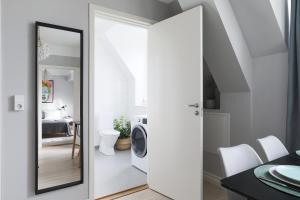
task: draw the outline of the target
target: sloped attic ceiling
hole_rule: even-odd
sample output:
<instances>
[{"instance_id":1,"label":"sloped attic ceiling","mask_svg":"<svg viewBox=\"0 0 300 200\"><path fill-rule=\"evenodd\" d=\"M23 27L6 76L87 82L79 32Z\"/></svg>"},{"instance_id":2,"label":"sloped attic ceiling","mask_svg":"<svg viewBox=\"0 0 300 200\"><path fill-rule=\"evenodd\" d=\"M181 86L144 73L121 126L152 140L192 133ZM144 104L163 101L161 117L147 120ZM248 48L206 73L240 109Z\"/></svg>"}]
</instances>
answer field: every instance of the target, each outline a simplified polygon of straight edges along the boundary
<instances>
[{"instance_id":1,"label":"sloped attic ceiling","mask_svg":"<svg viewBox=\"0 0 300 200\"><path fill-rule=\"evenodd\" d=\"M252 77L252 58L274 54L287 51L286 41L288 29L288 0L247 0L243 1L239 0L178 0L183 10L186 10L201 4L204 6L204 56L215 79L218 86L222 92L230 92L245 91L245 85L251 89ZM235 85L241 85L240 88Z\"/></svg>"},{"instance_id":2,"label":"sloped attic ceiling","mask_svg":"<svg viewBox=\"0 0 300 200\"><path fill-rule=\"evenodd\" d=\"M285 19L289 19L285 14L287 10L287 0L254 0L248 1L234 0L230 0L231 4L244 36L252 56L255 57L264 56L286 51L287 49L285 40L286 32L285 33L287 22Z\"/></svg>"},{"instance_id":3,"label":"sloped attic ceiling","mask_svg":"<svg viewBox=\"0 0 300 200\"><path fill-rule=\"evenodd\" d=\"M204 18L203 16L204 24L204 57L216 82L217 85L221 92L245 92L250 91L252 76L252 61L246 42L243 37L237 21L234 15L230 4L228 0L179 0L179 3L184 11L201 4L204 6Z\"/></svg>"}]
</instances>

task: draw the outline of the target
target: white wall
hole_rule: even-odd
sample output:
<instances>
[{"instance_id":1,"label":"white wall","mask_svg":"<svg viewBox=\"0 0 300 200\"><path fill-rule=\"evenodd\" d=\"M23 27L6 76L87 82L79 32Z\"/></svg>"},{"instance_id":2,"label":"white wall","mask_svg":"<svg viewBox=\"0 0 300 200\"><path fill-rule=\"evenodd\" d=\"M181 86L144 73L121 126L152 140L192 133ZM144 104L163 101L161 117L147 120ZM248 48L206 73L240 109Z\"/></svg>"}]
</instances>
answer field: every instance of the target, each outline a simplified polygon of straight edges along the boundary
<instances>
[{"instance_id":1,"label":"white wall","mask_svg":"<svg viewBox=\"0 0 300 200\"><path fill-rule=\"evenodd\" d=\"M67 77L63 76L48 76L47 79L49 80L53 80L54 82L54 99L53 103L42 103L41 108L42 110L47 111L51 111L56 110L64 105L67 105L67 109L64 113L65 116L68 115L73 117L74 103L73 104L74 98L74 83L67 80ZM80 109L80 107L76 108L74 109Z\"/></svg>"},{"instance_id":2,"label":"white wall","mask_svg":"<svg viewBox=\"0 0 300 200\"><path fill-rule=\"evenodd\" d=\"M280 53L272 55L269 56L261 57L254 59L254 79L253 102L254 108L253 112L254 118L254 125L253 132L255 138L263 137L272 134L278 137L285 143L286 125L287 103L287 94L288 72L288 53Z\"/></svg>"},{"instance_id":3,"label":"white wall","mask_svg":"<svg viewBox=\"0 0 300 200\"><path fill-rule=\"evenodd\" d=\"M116 24L107 31L105 35L109 43L112 47L115 52L116 56L120 57L121 62L125 64L126 71L130 72L129 76L134 78L134 92L135 100L134 104L138 106L146 106L147 102L147 44L148 32L145 28L132 26L133 25L120 24Z\"/></svg>"},{"instance_id":4,"label":"white wall","mask_svg":"<svg viewBox=\"0 0 300 200\"><path fill-rule=\"evenodd\" d=\"M94 146L99 145L99 137L98 130L113 129L113 119L124 116L129 120L133 119L133 116L137 114L146 114L145 110L147 101L147 68L146 64L147 56L147 30L144 28L125 24L110 20L105 19L98 17L95 22L95 36L96 40L95 49L95 95L95 123Z\"/></svg>"},{"instance_id":5,"label":"white wall","mask_svg":"<svg viewBox=\"0 0 300 200\"><path fill-rule=\"evenodd\" d=\"M80 88L80 84L81 80L80 73L80 69L78 68L74 68L73 79L73 109L73 120L77 121L80 120L80 109L77 108L80 108L81 99L80 98L82 94L81 95Z\"/></svg>"},{"instance_id":6,"label":"white wall","mask_svg":"<svg viewBox=\"0 0 300 200\"><path fill-rule=\"evenodd\" d=\"M178 0L182 8L186 10L201 4L204 6L205 13L204 22L204 39L203 48L205 49L204 54L204 58L209 66L211 72L221 92L248 92L251 88L251 74L252 66L250 55L245 41L239 26L236 20L229 1L227 0Z\"/></svg>"},{"instance_id":7,"label":"white wall","mask_svg":"<svg viewBox=\"0 0 300 200\"><path fill-rule=\"evenodd\" d=\"M147 18L156 20L160 20L169 16L170 12L167 5L158 2L154 0L85 0L29 0L25 1L15 0L1 0L2 6L1 12L2 22L1 26L3 37L2 49L6 49L2 53L4 67L1 75L3 100L2 104L3 124L2 128L3 146L3 159L2 182L4 183L2 189L2 200L56 200L60 199L67 200L82 200L88 198L88 134L84 135L84 184L61 190L37 196L34 195L34 170L35 162L34 157L35 147L34 143L35 139L35 60L34 51L35 47L34 42L34 21L39 21L51 23L80 29L84 30L84 60L83 101L84 133L88 133L88 53L88 3L92 2L99 5ZM26 110L18 113L12 111L12 94L25 94Z\"/></svg>"},{"instance_id":8,"label":"white wall","mask_svg":"<svg viewBox=\"0 0 300 200\"><path fill-rule=\"evenodd\" d=\"M130 82L131 80L127 77L128 73L124 72L122 69L127 67L121 66L123 63L118 62L119 59L116 54L111 54L111 53L103 40L97 39L95 47L95 65L95 104L94 108L95 118L95 135L94 140L95 146L99 145L99 137L97 132L98 130L113 129L113 119L123 115L127 118L129 117L129 101L131 100L129 97L130 90L132 90Z\"/></svg>"},{"instance_id":9,"label":"white wall","mask_svg":"<svg viewBox=\"0 0 300 200\"><path fill-rule=\"evenodd\" d=\"M231 118L230 129L230 140L231 146L237 145L243 143L247 143L254 147L259 154L262 155L262 150L257 144L256 139L272 134L276 136L285 144L286 127L287 93L288 69L288 54L285 52L257 58L253 59L253 84L251 94L250 92L240 93L221 93L221 111L230 113ZM204 169L218 176L222 176L222 172L220 166L220 162L218 156L206 152L204 155Z\"/></svg>"},{"instance_id":10,"label":"white wall","mask_svg":"<svg viewBox=\"0 0 300 200\"><path fill-rule=\"evenodd\" d=\"M230 135L230 141L232 146L237 145L243 143L249 143L253 142L252 131L252 100L251 93L249 92L246 92L242 93L221 93L221 111L226 113L230 113L230 122L231 120L230 127L231 132Z\"/></svg>"},{"instance_id":11,"label":"white wall","mask_svg":"<svg viewBox=\"0 0 300 200\"><path fill-rule=\"evenodd\" d=\"M290 0L270 0L271 5L277 21L279 27L282 35L286 42L287 40L286 36L287 38L288 36L287 34L288 30L288 25L289 21L288 16L288 4Z\"/></svg>"},{"instance_id":12,"label":"white wall","mask_svg":"<svg viewBox=\"0 0 300 200\"><path fill-rule=\"evenodd\" d=\"M251 53L252 57L259 57L286 51L285 36L282 32L281 25L284 19L286 18L284 10L285 5L281 4L286 0L254 0L248 1L234 0L230 0L233 9L240 26L249 49ZM274 10L275 5L278 9ZM278 18L281 22L277 21Z\"/></svg>"},{"instance_id":13,"label":"white wall","mask_svg":"<svg viewBox=\"0 0 300 200\"><path fill-rule=\"evenodd\" d=\"M252 58L249 51L247 44L245 40L237 19L230 3L229 0L215 0L216 8L217 8L219 13L225 29L232 46L233 49L240 66L250 89L251 91L252 87Z\"/></svg>"},{"instance_id":14,"label":"white wall","mask_svg":"<svg viewBox=\"0 0 300 200\"><path fill-rule=\"evenodd\" d=\"M276 136L285 144L286 125L287 93L288 69L288 54L285 52L257 58L253 59L253 84L251 94L250 92L242 93L221 93L221 111L230 113L231 119L230 130L231 128L231 146L237 145L243 143L249 144L255 148L261 156L263 152L257 144L256 139L272 134ZM206 153L204 165L206 170L219 176L222 175L219 166L219 159L216 155Z\"/></svg>"},{"instance_id":15,"label":"white wall","mask_svg":"<svg viewBox=\"0 0 300 200\"><path fill-rule=\"evenodd\" d=\"M49 54L52 55L56 55L72 57L80 57L80 49L75 47L64 46L60 45L52 44L48 44L49 48Z\"/></svg>"}]
</instances>

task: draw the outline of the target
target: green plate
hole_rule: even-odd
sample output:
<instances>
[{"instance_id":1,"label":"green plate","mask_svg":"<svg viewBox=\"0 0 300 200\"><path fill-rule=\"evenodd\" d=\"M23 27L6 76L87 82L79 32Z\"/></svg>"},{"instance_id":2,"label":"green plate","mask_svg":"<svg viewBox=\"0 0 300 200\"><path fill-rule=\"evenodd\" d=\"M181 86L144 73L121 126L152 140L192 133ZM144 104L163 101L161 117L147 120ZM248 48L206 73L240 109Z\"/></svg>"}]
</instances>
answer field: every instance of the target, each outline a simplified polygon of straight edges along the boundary
<instances>
[{"instance_id":1,"label":"green plate","mask_svg":"<svg viewBox=\"0 0 300 200\"><path fill-rule=\"evenodd\" d=\"M278 173L282 176L291 180L298 182L300 182L300 166L288 165L280 165L275 168L277 172Z\"/></svg>"},{"instance_id":2,"label":"green plate","mask_svg":"<svg viewBox=\"0 0 300 200\"><path fill-rule=\"evenodd\" d=\"M279 181L272 176L269 173L270 168L271 168L277 165L264 165L257 167L254 171L254 173L257 178L261 177L266 178L273 181ZM261 179L259 179L260 181L269 186L275 189L300 198L300 192L296 190L286 187L281 186L277 184L272 183L268 181L265 181Z\"/></svg>"}]
</instances>

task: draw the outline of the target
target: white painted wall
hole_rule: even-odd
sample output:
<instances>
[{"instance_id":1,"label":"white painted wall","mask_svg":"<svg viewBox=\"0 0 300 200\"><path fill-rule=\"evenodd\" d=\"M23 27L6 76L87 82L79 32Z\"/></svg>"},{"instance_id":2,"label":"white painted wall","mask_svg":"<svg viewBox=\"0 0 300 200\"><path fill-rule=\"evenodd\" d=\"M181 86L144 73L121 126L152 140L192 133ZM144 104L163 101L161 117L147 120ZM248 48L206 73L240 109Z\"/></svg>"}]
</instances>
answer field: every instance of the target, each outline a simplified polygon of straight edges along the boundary
<instances>
[{"instance_id":1,"label":"white painted wall","mask_svg":"<svg viewBox=\"0 0 300 200\"><path fill-rule=\"evenodd\" d=\"M220 112L230 115L230 126L229 142L230 146L239 145L237 144L246 143L252 145L256 143L253 134L253 112L252 93L248 92L244 92L242 93L221 93L221 107ZM220 160L219 156L215 153L204 151L204 168L205 172L208 172L217 176L218 177L222 177L223 175L222 169L220 164ZM228 142L227 144L219 144L219 148L220 147L228 146ZM204 139L206 134L216 134L214 133L204 133ZM205 114L204 116L204 122L205 120Z\"/></svg>"},{"instance_id":2,"label":"white painted wall","mask_svg":"<svg viewBox=\"0 0 300 200\"><path fill-rule=\"evenodd\" d=\"M130 92L132 84L130 84L131 79L127 75L129 73L124 72L123 68L125 68L123 63L118 62L119 57L116 57L116 54L111 54L111 52L106 45L105 41L97 39L95 46L95 55L97 55L95 58L95 94L94 92L95 100L94 112L95 114L95 131L94 144L95 146L99 145L99 141L98 130L102 130L113 129L113 119L122 116L129 117L129 111L130 99Z\"/></svg>"},{"instance_id":3,"label":"white painted wall","mask_svg":"<svg viewBox=\"0 0 300 200\"><path fill-rule=\"evenodd\" d=\"M60 108L64 105L68 105L66 111L62 112L61 111L62 117L66 116L70 116L73 117L73 110L76 109L80 109L80 107L76 108L73 107L74 88L74 83L67 80L67 78L63 76L48 76L47 80L53 80L54 82L54 99L53 103L42 103L40 108L44 111L54 111Z\"/></svg>"},{"instance_id":4,"label":"white painted wall","mask_svg":"<svg viewBox=\"0 0 300 200\"><path fill-rule=\"evenodd\" d=\"M49 48L49 54L52 55L68 56L71 57L80 57L80 49L78 48L66 46L64 46L53 44L48 44Z\"/></svg>"},{"instance_id":5,"label":"white painted wall","mask_svg":"<svg viewBox=\"0 0 300 200\"><path fill-rule=\"evenodd\" d=\"M251 87L252 66L251 57L245 41L243 37L242 32L232 10L230 2L227 0L178 0L182 8L186 10L201 4L204 5L205 14L204 21L204 57L210 69L221 92L245 92L250 91Z\"/></svg>"},{"instance_id":6,"label":"white painted wall","mask_svg":"<svg viewBox=\"0 0 300 200\"><path fill-rule=\"evenodd\" d=\"M147 106L147 54L148 32L145 28L124 24L116 24L107 31L105 35L115 52L120 58L123 63L130 74L130 76L134 78L134 95L135 100L134 104L137 106Z\"/></svg>"},{"instance_id":7,"label":"white painted wall","mask_svg":"<svg viewBox=\"0 0 300 200\"><path fill-rule=\"evenodd\" d=\"M273 9L273 12L276 18L278 26L279 26L283 39L284 37L285 42L287 38L285 38L289 36L287 35L288 31L288 21L289 23L288 14L288 4L289 0L269 0Z\"/></svg>"},{"instance_id":8,"label":"white painted wall","mask_svg":"<svg viewBox=\"0 0 300 200\"><path fill-rule=\"evenodd\" d=\"M145 28L124 24L110 20L99 18L96 19L95 34L96 39L95 50L95 91L95 121L94 142L94 146L99 145L99 136L98 131L101 130L113 129L113 120L121 116L125 116L127 120L132 120L135 115L139 114L146 115L147 91L147 68L146 64L147 58L147 31Z\"/></svg>"},{"instance_id":9,"label":"white painted wall","mask_svg":"<svg viewBox=\"0 0 300 200\"><path fill-rule=\"evenodd\" d=\"M231 131L230 135L231 141L231 145L237 145L243 143L249 143L249 144L253 143L252 130L252 97L250 92L246 92L242 93L221 93L221 111L226 113L230 113L230 122L231 120L230 127Z\"/></svg>"},{"instance_id":10,"label":"white painted wall","mask_svg":"<svg viewBox=\"0 0 300 200\"><path fill-rule=\"evenodd\" d=\"M2 182L4 183L2 189L2 200L53 200L57 199L70 200L82 200L88 198L88 134L84 135L84 184L61 190L37 196L34 195L34 167L35 163L34 158L35 123L34 119L35 113L35 64L34 51L35 47L34 42L34 23L36 20L80 29L84 30L84 63L83 70L84 78L83 83L84 111L83 115L84 133L88 132L88 66L88 3L93 3L150 19L159 20L169 17L171 13L168 6L153 0L142 1L138 0L48 0L41 1L33 0L21 1L17 0L1 0L2 6L1 12L2 22L1 26L3 42L1 47L6 50L2 54L4 68L1 75L2 87L2 107L3 121L2 131L4 131L3 138L3 165ZM17 113L12 111L12 94L25 94L26 111Z\"/></svg>"},{"instance_id":11,"label":"white painted wall","mask_svg":"<svg viewBox=\"0 0 300 200\"><path fill-rule=\"evenodd\" d=\"M285 25L278 25L282 24L285 17L282 2L285 0L254 0L248 1L234 0L230 0L233 9L240 26L249 49L253 57L257 57L264 56L286 51L286 47L285 38L281 28L281 27ZM275 13L272 4L278 8ZM277 21L278 18L281 21Z\"/></svg>"},{"instance_id":12,"label":"white painted wall","mask_svg":"<svg viewBox=\"0 0 300 200\"><path fill-rule=\"evenodd\" d=\"M278 137L283 142L285 142L286 126L287 100L288 67L288 53L280 53L272 55L258 58L254 59L254 79L253 102L254 108L253 112L254 118L254 124L253 133L255 138L260 138L272 134Z\"/></svg>"},{"instance_id":13,"label":"white painted wall","mask_svg":"<svg viewBox=\"0 0 300 200\"><path fill-rule=\"evenodd\" d=\"M212 75L206 62L204 60L203 65L203 97L204 109L206 109L205 102L206 100L211 99L215 99L215 103L216 105L215 109L219 109L220 107L220 93L214 80Z\"/></svg>"},{"instance_id":14,"label":"white painted wall","mask_svg":"<svg viewBox=\"0 0 300 200\"><path fill-rule=\"evenodd\" d=\"M79 108L80 108L81 99L80 98L82 94L81 95L80 88L81 83L80 85L81 80L80 73L80 69L78 68L74 68L73 79L73 109L73 117L72 115L73 120L78 121L80 120L80 115L81 113Z\"/></svg>"},{"instance_id":15,"label":"white painted wall","mask_svg":"<svg viewBox=\"0 0 300 200\"><path fill-rule=\"evenodd\" d=\"M243 73L250 89L251 91L252 87L252 58L249 51L248 47L241 30L236 17L234 13L231 5L229 1L230 0L215 0L215 4L218 11L220 15L220 17L223 23L228 36L235 54Z\"/></svg>"}]
</instances>

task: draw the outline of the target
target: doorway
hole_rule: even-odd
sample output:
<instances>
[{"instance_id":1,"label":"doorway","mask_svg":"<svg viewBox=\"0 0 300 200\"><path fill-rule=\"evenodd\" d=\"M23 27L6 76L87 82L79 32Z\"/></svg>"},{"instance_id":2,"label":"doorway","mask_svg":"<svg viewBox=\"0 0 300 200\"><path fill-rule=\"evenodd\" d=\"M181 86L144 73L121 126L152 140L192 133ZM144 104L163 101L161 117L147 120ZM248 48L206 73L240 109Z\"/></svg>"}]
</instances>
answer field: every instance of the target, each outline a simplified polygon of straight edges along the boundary
<instances>
[{"instance_id":1,"label":"doorway","mask_svg":"<svg viewBox=\"0 0 300 200\"><path fill-rule=\"evenodd\" d=\"M144 131L149 132L145 143L143 131L137 132L137 137L131 132L132 142L131 152L135 150L141 151L137 154L130 154L137 157L147 155L148 164L147 181L150 189L173 199L202 199L202 154L203 150L202 139L202 123L203 119L202 106L202 12L201 6L152 25L152 21L96 6L91 6L90 19L90 60L89 101L90 159L90 196L94 198L95 190L94 184L95 174L95 132L96 126L95 113L96 97L95 93L96 87L95 83L96 65L96 40L95 27L97 17L146 28L148 32L147 44L148 56L147 86L146 98L136 97L144 95L131 95L131 102L146 103L146 118L139 116L137 121L124 117L120 119L120 115L116 117L110 111L104 119L110 119L109 124L116 119L123 122L119 124L127 124L130 120L132 131L135 124L145 126ZM100 153L117 154L112 148L101 150L102 143L100 138ZM144 152L145 148L134 148L137 140L139 144L147 144L147 153ZM144 171L142 166L135 165L140 171ZM132 45L128 44L126 49L130 49ZM120 136L114 132L109 135L115 135ZM117 130L114 125L112 129ZM101 127L99 137L101 137ZM117 45L121 44L120 40ZM103 131L102 135L106 135Z\"/></svg>"},{"instance_id":2,"label":"doorway","mask_svg":"<svg viewBox=\"0 0 300 200\"><path fill-rule=\"evenodd\" d=\"M110 16L107 15L106 9L97 9L97 13L93 18L93 37L94 57L93 61L94 65L93 82L93 116L94 130L92 130L93 144L94 198L98 199L147 184L147 86L147 42L148 32L146 22L136 19L120 17L120 15L112 16L110 11Z\"/></svg>"}]
</instances>

